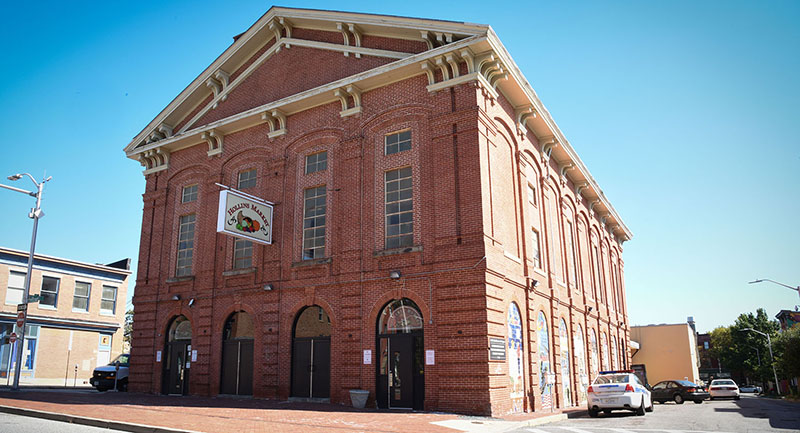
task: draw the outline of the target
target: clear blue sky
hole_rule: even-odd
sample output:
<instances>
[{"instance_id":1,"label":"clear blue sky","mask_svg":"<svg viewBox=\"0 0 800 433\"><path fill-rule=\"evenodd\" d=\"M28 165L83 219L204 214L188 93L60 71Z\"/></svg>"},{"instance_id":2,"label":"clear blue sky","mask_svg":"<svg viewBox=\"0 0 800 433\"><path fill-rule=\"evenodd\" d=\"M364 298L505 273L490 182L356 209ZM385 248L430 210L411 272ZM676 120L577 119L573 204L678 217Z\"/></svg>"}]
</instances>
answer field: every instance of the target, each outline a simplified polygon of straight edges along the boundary
<instances>
[{"instance_id":1,"label":"clear blue sky","mask_svg":"<svg viewBox=\"0 0 800 433\"><path fill-rule=\"evenodd\" d=\"M765 277L800 286L800 115L800 1L459 2L404 1L399 3L284 1L283 6L344 10L476 22L492 26L631 230L635 239L625 244L626 281L631 323L678 323L693 315L701 332L731 323L739 313L765 307L770 315L800 303L797 293L772 284L748 285L749 280ZM269 9L270 3L249 1L77 2L12 2L2 6L4 22L0 29L0 180L17 171L53 175L45 193L37 252L105 264L128 256L137 262L144 183L140 164L124 157L123 147L243 31ZM33 199L0 189L0 246L28 249L31 223L26 215Z\"/></svg>"}]
</instances>

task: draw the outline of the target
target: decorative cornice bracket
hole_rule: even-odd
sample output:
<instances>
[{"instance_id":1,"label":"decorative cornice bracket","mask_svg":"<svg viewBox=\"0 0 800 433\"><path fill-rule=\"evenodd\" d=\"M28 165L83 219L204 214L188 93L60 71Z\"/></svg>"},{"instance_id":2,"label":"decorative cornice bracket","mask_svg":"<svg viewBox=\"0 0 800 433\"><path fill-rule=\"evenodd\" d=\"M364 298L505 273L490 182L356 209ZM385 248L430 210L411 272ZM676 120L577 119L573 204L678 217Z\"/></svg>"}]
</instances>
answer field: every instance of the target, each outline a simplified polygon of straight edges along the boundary
<instances>
[{"instance_id":1,"label":"decorative cornice bracket","mask_svg":"<svg viewBox=\"0 0 800 433\"><path fill-rule=\"evenodd\" d=\"M340 116L345 117L359 113L362 111L361 104L361 90L353 85L349 85L344 88L337 89L334 91L334 95L339 98L342 105L342 111L340 111ZM351 97L353 102L352 107L349 104Z\"/></svg>"},{"instance_id":2,"label":"decorative cornice bracket","mask_svg":"<svg viewBox=\"0 0 800 433\"><path fill-rule=\"evenodd\" d=\"M270 131L268 134L268 138L272 139L287 133L286 124L287 118L284 113L277 109L273 109L273 110L262 113L261 118L269 124Z\"/></svg>"},{"instance_id":3,"label":"decorative cornice bracket","mask_svg":"<svg viewBox=\"0 0 800 433\"><path fill-rule=\"evenodd\" d=\"M170 152L162 148L154 148L141 153L138 158L140 162L145 168L143 174L146 175L167 169L168 167Z\"/></svg>"},{"instance_id":4,"label":"decorative cornice bracket","mask_svg":"<svg viewBox=\"0 0 800 433\"><path fill-rule=\"evenodd\" d=\"M215 155L219 155L223 152L223 147L224 135L218 131L214 129L204 132L200 137L207 142L209 147L207 154L210 157Z\"/></svg>"}]
</instances>

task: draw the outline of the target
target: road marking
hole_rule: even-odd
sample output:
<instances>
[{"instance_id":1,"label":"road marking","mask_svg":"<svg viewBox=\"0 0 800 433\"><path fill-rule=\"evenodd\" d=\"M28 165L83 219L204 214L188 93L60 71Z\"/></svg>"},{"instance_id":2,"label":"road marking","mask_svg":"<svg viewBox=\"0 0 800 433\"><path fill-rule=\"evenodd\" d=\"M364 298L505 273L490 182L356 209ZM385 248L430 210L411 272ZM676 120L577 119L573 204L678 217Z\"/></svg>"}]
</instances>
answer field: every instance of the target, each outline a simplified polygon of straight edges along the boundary
<instances>
[{"instance_id":1,"label":"road marking","mask_svg":"<svg viewBox=\"0 0 800 433\"><path fill-rule=\"evenodd\" d=\"M527 431L534 433L548 433L548 432L543 430L532 428L527 428Z\"/></svg>"},{"instance_id":2,"label":"road marking","mask_svg":"<svg viewBox=\"0 0 800 433\"><path fill-rule=\"evenodd\" d=\"M580 429L579 428L567 427L559 427L559 428L576 433L592 433L588 430Z\"/></svg>"}]
</instances>

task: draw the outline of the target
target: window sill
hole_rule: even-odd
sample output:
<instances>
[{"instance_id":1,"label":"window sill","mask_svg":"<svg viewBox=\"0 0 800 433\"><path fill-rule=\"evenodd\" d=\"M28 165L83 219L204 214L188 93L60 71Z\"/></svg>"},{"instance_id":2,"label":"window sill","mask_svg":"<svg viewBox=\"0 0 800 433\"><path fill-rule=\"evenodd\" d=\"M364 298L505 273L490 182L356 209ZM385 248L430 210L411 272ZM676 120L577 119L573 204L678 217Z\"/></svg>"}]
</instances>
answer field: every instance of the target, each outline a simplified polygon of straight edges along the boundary
<instances>
[{"instance_id":1,"label":"window sill","mask_svg":"<svg viewBox=\"0 0 800 433\"><path fill-rule=\"evenodd\" d=\"M291 264L292 268L297 268L313 266L317 265L328 264L332 262L332 257L324 257L322 258L310 259L298 261Z\"/></svg>"},{"instance_id":2,"label":"window sill","mask_svg":"<svg viewBox=\"0 0 800 433\"><path fill-rule=\"evenodd\" d=\"M113 317L115 316L115 313L113 312L105 311L101 311L98 313L102 316L106 316Z\"/></svg>"},{"instance_id":3,"label":"window sill","mask_svg":"<svg viewBox=\"0 0 800 433\"><path fill-rule=\"evenodd\" d=\"M373 252L373 257L380 257L400 254L409 253L421 252L423 249L422 245L417 245L413 246L389 249L382 250Z\"/></svg>"},{"instance_id":4,"label":"window sill","mask_svg":"<svg viewBox=\"0 0 800 433\"><path fill-rule=\"evenodd\" d=\"M176 283L180 282L193 281L195 277L193 275L189 276L187 276L179 277L168 278L165 283Z\"/></svg>"},{"instance_id":5,"label":"window sill","mask_svg":"<svg viewBox=\"0 0 800 433\"><path fill-rule=\"evenodd\" d=\"M39 305L38 308L44 310L53 310L53 311L57 310L57 308L52 306L46 305Z\"/></svg>"},{"instance_id":6,"label":"window sill","mask_svg":"<svg viewBox=\"0 0 800 433\"><path fill-rule=\"evenodd\" d=\"M255 272L256 268L254 267L248 267L250 268L234 269L223 271L222 275L226 277L246 274L253 273Z\"/></svg>"},{"instance_id":7,"label":"window sill","mask_svg":"<svg viewBox=\"0 0 800 433\"><path fill-rule=\"evenodd\" d=\"M89 311L81 309L77 309L73 308L72 311L72 312L76 313L85 314L89 314Z\"/></svg>"}]
</instances>

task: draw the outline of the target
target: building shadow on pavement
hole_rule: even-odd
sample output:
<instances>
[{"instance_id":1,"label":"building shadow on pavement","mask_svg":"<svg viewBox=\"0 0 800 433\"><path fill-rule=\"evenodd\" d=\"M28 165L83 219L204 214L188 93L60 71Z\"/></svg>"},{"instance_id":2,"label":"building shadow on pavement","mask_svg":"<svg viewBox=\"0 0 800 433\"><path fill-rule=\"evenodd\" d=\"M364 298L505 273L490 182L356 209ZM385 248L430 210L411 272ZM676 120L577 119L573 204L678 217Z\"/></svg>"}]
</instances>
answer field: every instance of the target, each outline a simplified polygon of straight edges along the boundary
<instances>
[{"instance_id":1,"label":"building shadow on pavement","mask_svg":"<svg viewBox=\"0 0 800 433\"><path fill-rule=\"evenodd\" d=\"M768 419L771 427L777 429L800 430L800 403L762 397L748 397L733 401L737 408L715 408L715 412L730 413L735 413L748 418L755 418Z\"/></svg>"}]
</instances>

